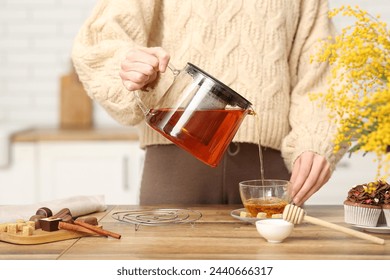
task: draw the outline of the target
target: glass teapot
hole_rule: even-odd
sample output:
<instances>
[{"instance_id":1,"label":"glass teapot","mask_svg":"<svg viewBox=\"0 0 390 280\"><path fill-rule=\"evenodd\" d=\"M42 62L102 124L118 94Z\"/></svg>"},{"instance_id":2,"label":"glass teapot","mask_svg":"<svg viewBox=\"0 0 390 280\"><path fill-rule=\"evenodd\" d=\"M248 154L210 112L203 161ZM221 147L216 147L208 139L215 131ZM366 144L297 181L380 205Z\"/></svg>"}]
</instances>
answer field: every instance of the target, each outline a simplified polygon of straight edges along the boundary
<instances>
[{"instance_id":1,"label":"glass teapot","mask_svg":"<svg viewBox=\"0 0 390 280\"><path fill-rule=\"evenodd\" d=\"M249 113L254 113L251 109L251 103L239 94L221 82L191 63L189 63L181 70L177 70L171 65L168 66L173 73L175 77L172 84L154 107L149 109L142 102L137 94L138 103L145 115L146 123L155 130L175 144L206 164L213 167L217 166L227 148L237 131L245 116Z\"/></svg>"}]
</instances>

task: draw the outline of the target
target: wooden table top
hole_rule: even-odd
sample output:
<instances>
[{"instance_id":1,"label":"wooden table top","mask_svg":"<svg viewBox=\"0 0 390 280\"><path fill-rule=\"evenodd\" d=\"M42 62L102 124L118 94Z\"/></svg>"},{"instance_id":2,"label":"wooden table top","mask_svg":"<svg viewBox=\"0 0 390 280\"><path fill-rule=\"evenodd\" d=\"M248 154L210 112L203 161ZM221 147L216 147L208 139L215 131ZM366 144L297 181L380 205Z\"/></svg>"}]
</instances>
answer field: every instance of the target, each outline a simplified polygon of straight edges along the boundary
<instances>
[{"instance_id":1,"label":"wooden table top","mask_svg":"<svg viewBox=\"0 0 390 280\"><path fill-rule=\"evenodd\" d=\"M365 240L356 238L341 232L308 223L296 225L293 232L283 243L275 244L269 243L258 234L254 225L243 222L231 216L231 211L243 206L237 205L206 205L185 207L166 205L142 207L142 209L153 209L184 208L200 211L203 216L193 224L181 224L158 226L140 225L137 231L134 224L117 221L112 215L114 212L141 209L140 206L110 206L106 212L91 214L101 220L98 222L107 230L121 234L121 239L98 237L85 237L69 240L36 245L18 245L0 242L0 259L18 260L23 259L35 259L48 260L52 259L89 260L109 259L116 260L141 260L174 259L219 260L227 259L234 260L253 260L257 259L272 260L336 260L340 259L351 260L369 259L374 260L390 260L390 233L369 233L386 240L385 245L378 245ZM347 227L351 227L343 222L343 206L306 206L307 215Z\"/></svg>"}]
</instances>

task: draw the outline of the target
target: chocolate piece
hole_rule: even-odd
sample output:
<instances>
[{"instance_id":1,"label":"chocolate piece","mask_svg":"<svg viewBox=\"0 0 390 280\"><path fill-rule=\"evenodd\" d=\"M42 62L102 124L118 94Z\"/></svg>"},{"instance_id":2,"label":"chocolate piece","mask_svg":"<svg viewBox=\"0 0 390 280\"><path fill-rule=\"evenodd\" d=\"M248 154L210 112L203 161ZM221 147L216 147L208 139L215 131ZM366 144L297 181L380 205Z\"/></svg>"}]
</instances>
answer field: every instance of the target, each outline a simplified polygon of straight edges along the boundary
<instances>
[{"instance_id":1,"label":"chocolate piece","mask_svg":"<svg viewBox=\"0 0 390 280\"><path fill-rule=\"evenodd\" d=\"M72 216L68 214L61 217L61 218L63 222L70 223L74 223L74 220Z\"/></svg>"},{"instance_id":2,"label":"chocolate piece","mask_svg":"<svg viewBox=\"0 0 390 280\"><path fill-rule=\"evenodd\" d=\"M52 216L52 218L62 218L67 215L73 216L72 215L69 209L68 208L64 208L59 211L59 212Z\"/></svg>"},{"instance_id":3,"label":"chocolate piece","mask_svg":"<svg viewBox=\"0 0 390 280\"><path fill-rule=\"evenodd\" d=\"M74 221L74 220L70 211L68 208L64 208L50 218L61 218L63 222L69 223L73 223Z\"/></svg>"},{"instance_id":4,"label":"chocolate piece","mask_svg":"<svg viewBox=\"0 0 390 280\"><path fill-rule=\"evenodd\" d=\"M50 218L39 219L41 229L44 231L50 231L48 232L55 231L59 230L59 222L63 219L59 218L54 219Z\"/></svg>"},{"instance_id":5,"label":"chocolate piece","mask_svg":"<svg viewBox=\"0 0 390 280\"><path fill-rule=\"evenodd\" d=\"M92 216L88 217L84 217L75 219L78 221L82 221L91 225L93 225L97 226L98 224L97 218Z\"/></svg>"},{"instance_id":6,"label":"chocolate piece","mask_svg":"<svg viewBox=\"0 0 390 280\"><path fill-rule=\"evenodd\" d=\"M40 215L45 217L49 217L53 215L52 211L48 208L46 207L42 207L40 208L36 211L36 215Z\"/></svg>"}]
</instances>

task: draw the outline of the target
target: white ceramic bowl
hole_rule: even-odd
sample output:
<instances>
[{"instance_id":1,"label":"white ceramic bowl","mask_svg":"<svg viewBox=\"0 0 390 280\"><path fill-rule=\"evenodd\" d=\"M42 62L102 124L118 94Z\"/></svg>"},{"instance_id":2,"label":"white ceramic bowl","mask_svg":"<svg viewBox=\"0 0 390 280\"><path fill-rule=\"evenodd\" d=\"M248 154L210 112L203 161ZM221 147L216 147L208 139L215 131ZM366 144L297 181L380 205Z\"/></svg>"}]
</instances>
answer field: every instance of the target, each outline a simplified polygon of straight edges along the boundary
<instances>
[{"instance_id":1,"label":"white ceramic bowl","mask_svg":"<svg viewBox=\"0 0 390 280\"><path fill-rule=\"evenodd\" d=\"M280 243L292 233L294 226L295 225L282 219L263 219L265 220L260 220L256 221L256 226L257 230L261 236L265 238L268 242L273 243Z\"/></svg>"}]
</instances>

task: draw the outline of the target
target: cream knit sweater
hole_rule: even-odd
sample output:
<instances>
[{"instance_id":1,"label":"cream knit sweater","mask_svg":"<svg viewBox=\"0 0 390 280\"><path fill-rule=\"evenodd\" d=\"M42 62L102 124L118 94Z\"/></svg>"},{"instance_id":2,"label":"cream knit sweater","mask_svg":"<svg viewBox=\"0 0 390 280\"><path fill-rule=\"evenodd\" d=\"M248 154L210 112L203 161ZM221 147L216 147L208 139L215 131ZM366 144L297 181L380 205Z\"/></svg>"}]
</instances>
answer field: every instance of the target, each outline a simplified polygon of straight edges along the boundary
<instances>
[{"instance_id":1,"label":"cream knit sweater","mask_svg":"<svg viewBox=\"0 0 390 280\"><path fill-rule=\"evenodd\" d=\"M287 166L290 170L295 159L304 151L312 151L326 157L333 168L341 155L332 154L332 138L336 127L327 119L327 112L309 99L308 93L323 91L326 85L327 66L310 63L310 55L316 51L317 40L327 38L333 30L327 15L328 3L324 0L162 0L101 0L97 5L81 29L75 40L72 56L76 70L90 97L103 106L109 114L119 122L126 125L139 125L141 147L156 144L169 144L167 140L146 126L142 112L138 107L133 92L128 92L124 87L119 76L120 64L129 48L137 45L148 46L162 46L171 56L171 63L180 69L189 61L220 80L242 95L253 104L253 108L260 118L260 130L261 145L281 150ZM172 81L173 77L169 71L161 74L157 84L153 91L141 94L147 106L153 106ZM247 115L233 141L239 142L258 143L254 117Z\"/></svg>"}]
</instances>

